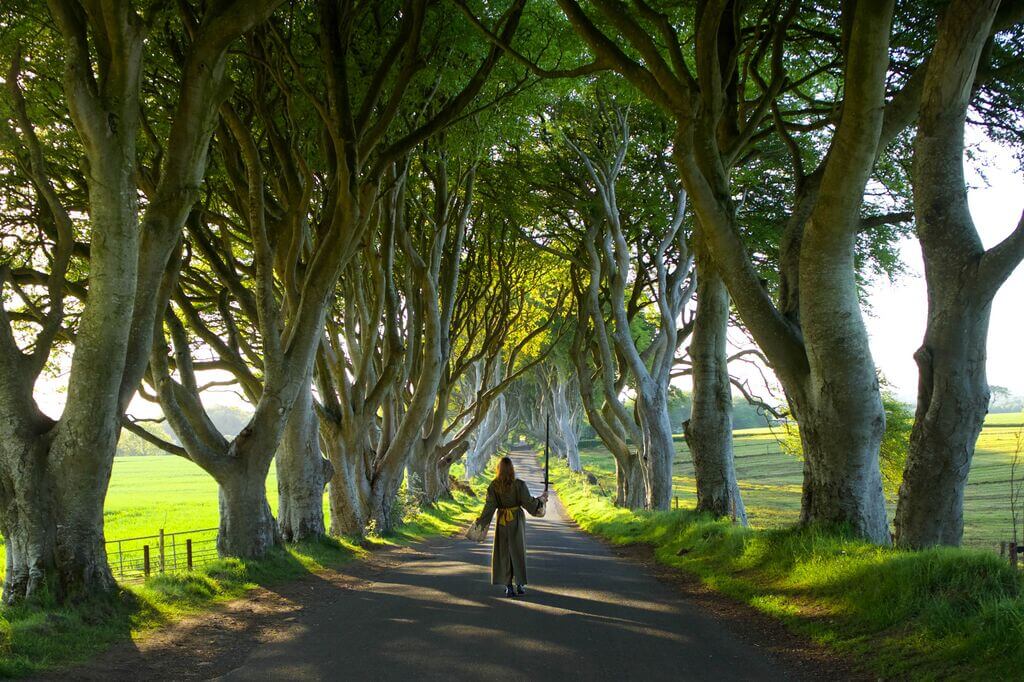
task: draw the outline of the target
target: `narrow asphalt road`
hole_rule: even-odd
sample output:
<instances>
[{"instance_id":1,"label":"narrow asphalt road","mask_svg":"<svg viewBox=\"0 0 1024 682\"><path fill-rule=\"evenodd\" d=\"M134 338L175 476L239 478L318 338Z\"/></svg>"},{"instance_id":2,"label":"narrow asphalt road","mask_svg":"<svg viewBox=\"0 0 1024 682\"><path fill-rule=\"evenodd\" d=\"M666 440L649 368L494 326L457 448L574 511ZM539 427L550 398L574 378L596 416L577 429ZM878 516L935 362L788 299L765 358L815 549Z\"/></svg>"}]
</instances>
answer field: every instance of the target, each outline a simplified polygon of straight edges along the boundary
<instances>
[{"instance_id":1,"label":"narrow asphalt road","mask_svg":"<svg viewBox=\"0 0 1024 682\"><path fill-rule=\"evenodd\" d=\"M253 649L241 665L220 679L233 680L570 680L759 680L792 679L793 675L758 649L740 640L711 615L688 603L678 591L654 577L633 561L620 558L569 521L554 494L545 519L528 518L527 540L530 582L525 598L507 599L489 581L490 541L479 544L460 538L446 538L421 545L409 558L327 604L308 604L297 618L283 624L273 639ZM531 455L516 457L517 470L535 495L541 491L541 472Z\"/></svg>"}]
</instances>

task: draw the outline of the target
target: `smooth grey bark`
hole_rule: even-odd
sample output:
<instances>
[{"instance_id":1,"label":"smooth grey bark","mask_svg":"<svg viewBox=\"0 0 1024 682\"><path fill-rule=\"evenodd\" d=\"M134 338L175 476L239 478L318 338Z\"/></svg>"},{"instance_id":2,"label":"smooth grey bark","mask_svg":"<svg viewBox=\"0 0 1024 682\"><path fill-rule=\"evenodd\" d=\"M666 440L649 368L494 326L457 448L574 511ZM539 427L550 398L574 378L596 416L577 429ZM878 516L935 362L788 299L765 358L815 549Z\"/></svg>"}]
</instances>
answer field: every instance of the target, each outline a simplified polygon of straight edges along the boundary
<instances>
[{"instance_id":1,"label":"smooth grey bark","mask_svg":"<svg viewBox=\"0 0 1024 682\"><path fill-rule=\"evenodd\" d=\"M394 241L393 222L388 222L376 248L368 244L360 258L371 262L369 267L353 266L354 275L341 279L344 307L328 319L324 341L320 347L316 364L317 385L322 404L318 404L322 442L334 470L328 488L332 534L362 537L368 527L372 476L377 452L385 446L393 433L396 399L393 392L409 381L410 359L418 353L419 335L411 335L408 352L399 330L399 302L393 274ZM418 329L416 309L412 307L408 321L408 329ZM360 270L370 277L364 286L358 275Z\"/></svg>"},{"instance_id":2,"label":"smooth grey bark","mask_svg":"<svg viewBox=\"0 0 1024 682\"><path fill-rule=\"evenodd\" d=\"M282 541L278 526L271 512L266 493L266 468L261 465L266 456L260 457L239 457L235 464L218 473L220 521L217 542L219 555L247 558L256 558L264 556Z\"/></svg>"},{"instance_id":3,"label":"smooth grey bark","mask_svg":"<svg viewBox=\"0 0 1024 682\"><path fill-rule=\"evenodd\" d=\"M654 293L659 314L658 330L649 347L641 353L632 334L625 291L629 277L632 253L623 228L617 197L616 184L629 148L630 134L626 114L616 111L614 128L609 136L613 151L609 158L596 160L570 141L566 142L580 158L586 168L600 200L600 214L590 217L599 224L592 225L584 245L588 257L591 281L588 290L591 317L596 328L604 325L600 290L602 285L607 288L612 321L612 339L634 379L633 385L637 393L636 406L643 448L641 462L648 484L648 506L653 509L669 509L672 497L672 468L675 450L668 410L668 388L680 333L679 322L683 307L693 294L694 279L690 276L693 262L682 227L686 206L686 192L680 188L675 189L672 209L663 226L650 228L657 249L650 257L656 270ZM669 263L670 252L677 260L673 268Z\"/></svg>"},{"instance_id":4,"label":"smooth grey bark","mask_svg":"<svg viewBox=\"0 0 1024 682\"><path fill-rule=\"evenodd\" d=\"M960 545L963 532L963 498L976 442L988 410L989 390L985 369L988 325L991 302L955 277L941 281L943 292L930 296L928 322L923 343L914 355L919 371L918 401L895 519L896 543L902 547L921 548L937 545Z\"/></svg>"},{"instance_id":5,"label":"smooth grey bark","mask_svg":"<svg viewBox=\"0 0 1024 682\"><path fill-rule=\"evenodd\" d=\"M487 411L483 420L475 431L468 436L465 457L465 476L467 480L483 473L490 458L496 449L497 432L503 421L507 424L504 395L500 397ZM469 365L462 381L461 395L466 396L465 402L469 402L468 396L475 396L494 383L495 375L486 373L487 364L482 358Z\"/></svg>"},{"instance_id":6,"label":"smooth grey bark","mask_svg":"<svg viewBox=\"0 0 1024 682\"><path fill-rule=\"evenodd\" d=\"M11 603L21 598L45 591L47 582L53 579L56 568L56 524L52 516L52 505L39 503L52 497L51 480L44 471L45 458L40 456L33 438L24 438L15 440L6 439L0 446L5 462L13 463L4 468L0 495L3 505L3 513L0 517L0 530L3 534L6 548L6 568L3 599L5 603Z\"/></svg>"},{"instance_id":7,"label":"smooth grey bark","mask_svg":"<svg viewBox=\"0 0 1024 682\"><path fill-rule=\"evenodd\" d=\"M648 484L641 461L641 454L637 452L626 458L616 459L617 487L616 505L630 509L643 509L648 507Z\"/></svg>"},{"instance_id":8,"label":"smooth grey bark","mask_svg":"<svg viewBox=\"0 0 1024 682\"><path fill-rule=\"evenodd\" d=\"M727 352L727 335L730 317L730 304L727 288L707 255L697 253L697 307L689 350L692 366L692 409L684 433L694 464L698 511L706 511L720 517L728 517L743 525L747 523L745 508L736 479L732 438L732 399Z\"/></svg>"},{"instance_id":9,"label":"smooth grey bark","mask_svg":"<svg viewBox=\"0 0 1024 682\"><path fill-rule=\"evenodd\" d=\"M422 430L422 436L415 442L409 455L406 470L406 479L408 490L421 506L428 507L449 496L449 488L447 474L450 464L443 461L439 451L444 449L443 442L454 385L450 364L451 349L449 340L446 344L444 361L446 365L436 390L435 402Z\"/></svg>"},{"instance_id":10,"label":"smooth grey bark","mask_svg":"<svg viewBox=\"0 0 1024 682\"><path fill-rule=\"evenodd\" d=\"M465 464L465 476L467 480L482 474L491 458L497 453L501 440L507 435L509 427L509 417L506 398L503 394L496 397L477 428L468 436ZM492 371L487 373L487 362L479 360L473 364L464 390L470 391L473 396L479 395L488 389L496 386L499 379L498 373L503 369L500 359Z\"/></svg>"},{"instance_id":11,"label":"smooth grey bark","mask_svg":"<svg viewBox=\"0 0 1024 682\"><path fill-rule=\"evenodd\" d=\"M466 474L469 479L481 473L489 460L497 453L501 442L508 433L509 422L505 396L500 394L495 400L494 404L488 411L484 421L474 435L471 448L472 456L467 458ZM471 468L470 461L475 462Z\"/></svg>"},{"instance_id":12,"label":"smooth grey bark","mask_svg":"<svg viewBox=\"0 0 1024 682\"><path fill-rule=\"evenodd\" d=\"M328 497L330 512L330 534L337 536L350 536L361 537L365 531L368 521L367 513L370 492L368 471L371 465L372 453L365 444L366 434L343 432L341 428L329 423L321 425L325 447L333 471L329 484Z\"/></svg>"},{"instance_id":13,"label":"smooth grey bark","mask_svg":"<svg viewBox=\"0 0 1024 682\"><path fill-rule=\"evenodd\" d=\"M56 2L49 7L67 48L64 85L72 121L85 150L91 244L89 294L78 326L69 379L67 404L57 423L40 420L30 389L38 373L18 346L5 313L2 317L3 380L17 382L6 386L0 423L5 427L4 441L17 436L23 452L12 451L12 443L3 445L5 457L0 500L4 504L0 526L9 539L4 598L9 604L49 585L59 600L76 593L104 593L115 587L106 559L103 536L102 507L119 428L118 393L129 347L127 329L131 325L138 247L138 217L134 168L144 25L131 9L108 9L92 20L118 22L111 34L96 37L97 60L85 40L92 25L77 6ZM27 404L18 409L12 389L20 389ZM97 84L92 71L97 62L105 77ZM0 283L6 284L5 268Z\"/></svg>"},{"instance_id":14,"label":"smooth grey bark","mask_svg":"<svg viewBox=\"0 0 1024 682\"><path fill-rule=\"evenodd\" d=\"M371 493L369 503L369 510L371 522L376 533L385 536L393 533L397 524L402 521L397 515L400 510L398 503L398 494L402 480L401 472L388 469L381 469L376 474L371 484Z\"/></svg>"},{"instance_id":15,"label":"smooth grey bark","mask_svg":"<svg viewBox=\"0 0 1024 682\"><path fill-rule=\"evenodd\" d=\"M582 471L579 455L580 426L583 409L578 382L574 370L564 364L568 359L556 358L539 366L536 375L536 388L538 395L532 404L525 406L529 413L531 433L539 443L543 443L546 434L550 443L550 450L553 455L565 460L571 471L578 472Z\"/></svg>"},{"instance_id":16,"label":"smooth grey bark","mask_svg":"<svg viewBox=\"0 0 1024 682\"><path fill-rule=\"evenodd\" d=\"M437 456L443 436L448 403L451 397L451 389L449 388L448 377L443 377L439 388L436 403L423 429L425 434L416 441L410 453L406 468L406 479L408 490L421 506L429 507L448 495L447 479L442 480L440 469L443 465Z\"/></svg>"},{"instance_id":17,"label":"smooth grey bark","mask_svg":"<svg viewBox=\"0 0 1024 682\"><path fill-rule=\"evenodd\" d=\"M804 236L800 270L801 318L810 372L796 388L790 380L787 394L796 410L804 456L809 465L804 485L801 518L806 523L848 524L859 534L881 544L889 544L890 538L878 458L885 427L885 418L875 369L859 304L855 273L853 233L836 234L824 229L809 229ZM832 197L822 196L822 202L832 202Z\"/></svg>"},{"instance_id":18,"label":"smooth grey bark","mask_svg":"<svg viewBox=\"0 0 1024 682\"><path fill-rule=\"evenodd\" d=\"M617 381L612 375L615 370L600 360L615 362L613 357L604 354L606 344L598 343L597 362L603 383L610 383L612 391L604 390L604 407L598 407L592 371L587 362L584 350L592 344L583 334L591 317L590 296L577 291L577 323L570 354L574 367L582 405L588 420L602 442L612 455L616 464L616 488L615 505L632 509L643 509L646 503L646 487L639 459L640 454L629 447L626 436L628 432L639 442L639 427L628 413L623 416L628 422L622 421L622 410L615 410L610 402L618 400L617 396L625 382L627 372L622 372ZM598 340L602 339L602 330L596 327L594 335Z\"/></svg>"},{"instance_id":19,"label":"smooth grey bark","mask_svg":"<svg viewBox=\"0 0 1024 682\"><path fill-rule=\"evenodd\" d=\"M366 226L359 198L346 194L333 205L336 214L329 230L325 230L310 251L301 283L297 282L285 325L285 307L277 293L275 270L283 255L275 252L268 234L264 163L252 132L227 104L221 113L244 165L245 223L251 235L254 267L252 302L252 314L260 335L262 376L248 392L257 405L248 425L229 443L216 429L202 405L191 356L189 338L175 311L170 311L164 322L171 332L177 377L172 376L163 327L159 328L150 364L163 412L182 444L182 454L212 475L220 486L222 524L217 546L222 553L250 557L260 556L282 540L266 500L265 480L298 398L310 392L309 377L325 324L325 315L346 260L337 255L350 240L359 238ZM234 360L240 383L249 384L252 375L236 348L214 342L225 363ZM315 497L323 488L318 480L315 492L303 491L298 497ZM288 254L297 269L301 256L296 249ZM221 312L224 324L231 324L231 310ZM288 508L287 513L301 515L310 511L306 509ZM237 280L239 273L233 270L225 276ZM303 533L303 528L291 526L292 533ZM168 280L167 287L178 286ZM286 523L296 522L294 515ZM267 530L268 518L273 530Z\"/></svg>"},{"instance_id":20,"label":"smooth grey bark","mask_svg":"<svg viewBox=\"0 0 1024 682\"><path fill-rule=\"evenodd\" d=\"M554 376L549 378L548 387L553 418L552 423L558 444L561 456L565 457L570 470L576 472L582 471L578 445L579 441L580 403L570 404L572 400L571 395L578 396L578 391L573 392L574 386L571 386L570 376L563 366L557 365L554 370Z\"/></svg>"},{"instance_id":21,"label":"smooth grey bark","mask_svg":"<svg viewBox=\"0 0 1024 682\"><path fill-rule=\"evenodd\" d=\"M1024 217L1006 240L986 251L983 247L969 210L963 169L964 127L976 74L1000 3L995 0L972 2L956 0L947 7L926 72L914 151L913 184L917 232L924 260L928 299L928 315L924 341L914 356L919 368L918 402L895 520L896 543L909 548L960 544L963 531L963 497L975 446L988 408L989 390L986 374L986 347L992 300L1001 285L1024 256Z\"/></svg>"},{"instance_id":22,"label":"smooth grey bark","mask_svg":"<svg viewBox=\"0 0 1024 682\"><path fill-rule=\"evenodd\" d=\"M286 423L283 436L275 458L278 484L278 523L282 539L288 543L318 538L325 533L323 510L324 488L334 472L330 462L321 456L319 441L319 421L313 407L311 377L307 377Z\"/></svg>"},{"instance_id":23,"label":"smooth grey bark","mask_svg":"<svg viewBox=\"0 0 1024 682\"><path fill-rule=\"evenodd\" d=\"M668 410L667 392L666 388L653 382L639 389L636 404L643 435L643 446L641 461L647 484L648 494L648 507L657 510L667 510L671 507L673 484L672 469L675 456L675 450Z\"/></svg>"},{"instance_id":24,"label":"smooth grey bark","mask_svg":"<svg viewBox=\"0 0 1024 682\"><path fill-rule=\"evenodd\" d=\"M472 185L468 181L464 211L456 222L459 235L454 253L467 252L466 264L452 263L442 289L445 310L441 323L446 341L444 352L445 367L435 406L418 454L424 459L412 470L419 473L425 485L420 504L430 505L442 497L450 496L450 467L468 452L475 438L500 438L504 433L481 432L494 408L503 404L505 391L524 373L544 360L555 345L550 343L533 358L520 359L527 346L550 328L559 316L561 301L547 312L546 319L532 328L513 344L509 342L510 331L521 328L537 305L528 293L537 281L536 274L523 259L522 251L501 232L496 240L487 228L478 225L469 236L473 241L464 248L462 235L467 229ZM503 276L482 287L477 279L465 278L459 288L459 273L463 267L488 272L501 272ZM457 384L473 370L477 375L460 397L458 411L450 415ZM503 430L500 421L490 426ZM453 305L457 300L463 303L456 309ZM496 447L482 442L484 448Z\"/></svg>"},{"instance_id":25,"label":"smooth grey bark","mask_svg":"<svg viewBox=\"0 0 1024 682\"><path fill-rule=\"evenodd\" d=\"M459 265L472 191L472 173L467 180L466 211L451 226L447 220L440 220L424 258L414 244L405 217L404 181L396 184L386 211L388 223L393 226L395 240L408 259L410 280L407 284L407 298L414 303L418 325L410 332L417 337L417 355L413 358L418 366L411 397L394 424L386 444L381 444L371 473L368 517L379 534L390 534L399 520L395 518L396 497L410 458L423 436L423 430L434 411L450 350L447 336L454 304L454 297L458 284ZM442 164L435 192L447 198L445 168ZM452 230L452 258L444 258L450 226ZM447 200L441 203L447 210Z\"/></svg>"}]
</instances>

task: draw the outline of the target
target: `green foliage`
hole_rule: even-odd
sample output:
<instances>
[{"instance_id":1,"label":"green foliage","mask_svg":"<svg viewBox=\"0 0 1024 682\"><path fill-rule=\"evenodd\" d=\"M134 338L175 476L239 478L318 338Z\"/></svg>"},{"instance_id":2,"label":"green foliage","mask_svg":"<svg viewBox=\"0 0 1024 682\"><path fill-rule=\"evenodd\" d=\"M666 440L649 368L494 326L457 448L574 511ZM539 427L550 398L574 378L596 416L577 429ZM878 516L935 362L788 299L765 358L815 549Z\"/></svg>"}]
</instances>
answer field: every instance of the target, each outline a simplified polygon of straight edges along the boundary
<instances>
[{"instance_id":1,"label":"green foliage","mask_svg":"<svg viewBox=\"0 0 1024 682\"><path fill-rule=\"evenodd\" d=\"M888 496L894 497L898 491L901 483L909 448L909 441L914 419L913 410L887 390L881 395L885 412L886 426L880 449L880 466L885 491Z\"/></svg>"},{"instance_id":2,"label":"green foliage","mask_svg":"<svg viewBox=\"0 0 1024 682\"><path fill-rule=\"evenodd\" d=\"M574 520L584 529L617 544L651 544L660 563L699 576L705 584L785 622L787 626L845 654L855 654L871 672L892 678L1000 679L1024 658L1024 580L993 553L954 549L909 552L880 547L854 539L840 528L809 527L778 530L749 530L690 511L636 512L615 507L605 494L559 464L552 471L556 490Z\"/></svg>"}]
</instances>

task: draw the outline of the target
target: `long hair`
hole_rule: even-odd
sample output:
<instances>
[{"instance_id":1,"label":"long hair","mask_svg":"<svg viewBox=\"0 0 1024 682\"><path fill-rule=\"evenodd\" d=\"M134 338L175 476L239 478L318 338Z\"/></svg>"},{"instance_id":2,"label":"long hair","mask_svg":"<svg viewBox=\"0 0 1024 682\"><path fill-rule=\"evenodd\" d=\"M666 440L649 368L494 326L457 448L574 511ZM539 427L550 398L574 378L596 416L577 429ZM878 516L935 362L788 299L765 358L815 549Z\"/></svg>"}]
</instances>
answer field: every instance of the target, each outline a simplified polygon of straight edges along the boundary
<instances>
[{"instance_id":1,"label":"long hair","mask_svg":"<svg viewBox=\"0 0 1024 682\"><path fill-rule=\"evenodd\" d=\"M512 461L508 456L504 456L499 461L497 467L497 473L494 481L498 489L504 492L511 490L516 479L514 467Z\"/></svg>"}]
</instances>

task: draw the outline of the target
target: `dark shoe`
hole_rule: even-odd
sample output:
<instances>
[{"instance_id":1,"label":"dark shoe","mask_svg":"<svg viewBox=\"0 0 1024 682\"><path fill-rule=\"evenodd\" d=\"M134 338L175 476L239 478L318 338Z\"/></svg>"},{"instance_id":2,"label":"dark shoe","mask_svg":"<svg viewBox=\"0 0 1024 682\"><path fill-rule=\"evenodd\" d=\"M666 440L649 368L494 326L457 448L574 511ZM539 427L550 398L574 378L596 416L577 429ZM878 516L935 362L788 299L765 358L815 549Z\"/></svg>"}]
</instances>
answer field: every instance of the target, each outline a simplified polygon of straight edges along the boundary
<instances>
[{"instance_id":1,"label":"dark shoe","mask_svg":"<svg viewBox=\"0 0 1024 682\"><path fill-rule=\"evenodd\" d=\"M524 595L525 594L525 590L523 585L521 584L516 584L516 594L520 595Z\"/></svg>"},{"instance_id":2,"label":"dark shoe","mask_svg":"<svg viewBox=\"0 0 1024 682\"><path fill-rule=\"evenodd\" d=\"M514 589L513 589L512 585L508 585L505 589L505 596L508 597L514 597L515 595Z\"/></svg>"}]
</instances>

